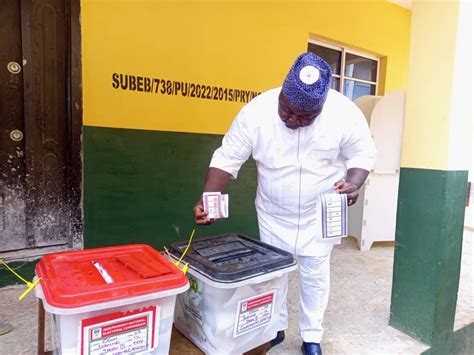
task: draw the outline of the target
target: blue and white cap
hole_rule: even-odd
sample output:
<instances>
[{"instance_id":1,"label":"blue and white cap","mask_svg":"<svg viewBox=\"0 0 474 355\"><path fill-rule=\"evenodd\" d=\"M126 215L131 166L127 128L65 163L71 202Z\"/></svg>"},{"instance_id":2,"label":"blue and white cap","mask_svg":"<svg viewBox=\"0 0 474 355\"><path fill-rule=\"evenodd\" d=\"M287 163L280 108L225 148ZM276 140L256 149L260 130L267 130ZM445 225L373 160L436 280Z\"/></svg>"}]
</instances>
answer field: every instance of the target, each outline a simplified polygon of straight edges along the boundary
<instances>
[{"instance_id":1,"label":"blue and white cap","mask_svg":"<svg viewBox=\"0 0 474 355\"><path fill-rule=\"evenodd\" d=\"M283 84L282 89L283 93L289 102L295 107L303 111L313 111L322 107L326 99L330 87L332 75L332 70L328 63L314 53L307 52L302 54L297 58L289 72Z\"/></svg>"}]
</instances>

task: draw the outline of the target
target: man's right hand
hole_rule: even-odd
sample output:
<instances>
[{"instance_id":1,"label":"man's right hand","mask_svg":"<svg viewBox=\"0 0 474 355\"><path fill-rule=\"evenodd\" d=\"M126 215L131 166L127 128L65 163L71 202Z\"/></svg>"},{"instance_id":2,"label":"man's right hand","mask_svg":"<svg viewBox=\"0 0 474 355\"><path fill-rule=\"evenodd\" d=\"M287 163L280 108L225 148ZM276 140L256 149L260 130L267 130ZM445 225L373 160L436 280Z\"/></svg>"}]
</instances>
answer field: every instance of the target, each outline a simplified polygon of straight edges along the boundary
<instances>
[{"instance_id":1,"label":"man's right hand","mask_svg":"<svg viewBox=\"0 0 474 355\"><path fill-rule=\"evenodd\" d=\"M199 200L194 206L193 211L196 225L206 225L213 224L216 220L212 218L208 218L208 213L204 211L202 200Z\"/></svg>"},{"instance_id":2,"label":"man's right hand","mask_svg":"<svg viewBox=\"0 0 474 355\"><path fill-rule=\"evenodd\" d=\"M223 170L214 167L210 167L208 170L203 189L203 192L208 192L210 191L219 192L223 191L226 186L231 178L231 174ZM213 224L216 220L213 218L208 218L208 214L204 210L202 198L194 205L193 211L195 219L195 223L199 225L206 225Z\"/></svg>"}]
</instances>

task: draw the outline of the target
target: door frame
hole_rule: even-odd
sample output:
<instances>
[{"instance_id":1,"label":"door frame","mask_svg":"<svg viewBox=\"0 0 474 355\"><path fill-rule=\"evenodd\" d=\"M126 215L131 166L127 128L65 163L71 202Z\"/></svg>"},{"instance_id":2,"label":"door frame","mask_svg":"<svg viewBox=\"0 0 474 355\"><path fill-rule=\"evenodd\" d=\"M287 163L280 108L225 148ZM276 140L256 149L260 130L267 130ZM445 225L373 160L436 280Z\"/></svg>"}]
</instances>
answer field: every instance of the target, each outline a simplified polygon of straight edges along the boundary
<instances>
[{"instance_id":1,"label":"door frame","mask_svg":"<svg viewBox=\"0 0 474 355\"><path fill-rule=\"evenodd\" d=\"M82 179L82 130L83 120L82 75L81 36L80 17L80 0L66 1L70 32L68 70L68 88L70 92L68 95L68 118L71 124L71 144L68 150L68 159L70 163L68 177L71 214L71 248L76 249L82 249L84 244L83 235L83 224L82 201L83 188Z\"/></svg>"}]
</instances>

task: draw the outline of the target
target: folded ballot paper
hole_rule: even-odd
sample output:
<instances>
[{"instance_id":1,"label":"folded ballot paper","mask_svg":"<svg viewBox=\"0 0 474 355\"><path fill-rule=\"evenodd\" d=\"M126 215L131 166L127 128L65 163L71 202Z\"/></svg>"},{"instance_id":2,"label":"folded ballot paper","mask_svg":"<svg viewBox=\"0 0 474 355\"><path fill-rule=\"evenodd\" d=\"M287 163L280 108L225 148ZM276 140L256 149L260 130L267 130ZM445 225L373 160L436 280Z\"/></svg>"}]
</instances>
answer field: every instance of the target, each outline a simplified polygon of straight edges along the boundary
<instances>
[{"instance_id":1,"label":"folded ballot paper","mask_svg":"<svg viewBox=\"0 0 474 355\"><path fill-rule=\"evenodd\" d=\"M213 219L222 218L228 218L228 194L222 194L219 192L204 192L203 195L203 201L204 209L208 214L208 218L215 218Z\"/></svg>"},{"instance_id":2,"label":"folded ballot paper","mask_svg":"<svg viewBox=\"0 0 474 355\"><path fill-rule=\"evenodd\" d=\"M322 235L323 239L346 237L348 233L347 201L347 194L328 193L321 196L322 218Z\"/></svg>"}]
</instances>

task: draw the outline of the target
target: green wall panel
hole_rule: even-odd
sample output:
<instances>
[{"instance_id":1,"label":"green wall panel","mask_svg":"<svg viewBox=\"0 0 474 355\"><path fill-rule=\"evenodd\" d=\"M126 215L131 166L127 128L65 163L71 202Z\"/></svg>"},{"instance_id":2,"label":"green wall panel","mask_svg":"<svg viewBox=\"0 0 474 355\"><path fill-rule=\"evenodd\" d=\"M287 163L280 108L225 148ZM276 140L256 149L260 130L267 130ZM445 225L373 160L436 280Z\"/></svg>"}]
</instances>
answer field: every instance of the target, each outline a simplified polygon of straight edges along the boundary
<instances>
[{"instance_id":1,"label":"green wall panel","mask_svg":"<svg viewBox=\"0 0 474 355\"><path fill-rule=\"evenodd\" d=\"M390 324L416 337L429 344L435 339L452 333L459 280L465 202L467 185L467 171L445 171L421 169L402 168L400 172L400 182L398 202L396 235Z\"/></svg>"},{"instance_id":2,"label":"green wall panel","mask_svg":"<svg viewBox=\"0 0 474 355\"><path fill-rule=\"evenodd\" d=\"M160 250L171 242L188 238L195 225L192 212L192 207L200 195L204 178L213 152L220 144L223 136L215 135L197 134L106 128L85 126L83 131L84 207L84 239L86 248L134 243L144 243L149 244ZM251 159L242 168L238 179L229 184L230 217L225 220L218 220L214 225L198 227L196 231L196 237L201 237L232 232L237 232L258 238L258 229L254 203L256 187L256 165Z\"/></svg>"},{"instance_id":3,"label":"green wall panel","mask_svg":"<svg viewBox=\"0 0 474 355\"><path fill-rule=\"evenodd\" d=\"M9 267L11 268L23 278L26 280L31 281L35 274L35 266L39 259L34 261L22 262L14 262L8 263ZM3 265L0 265L0 287L3 287L16 284L23 284L27 287L22 280L21 280Z\"/></svg>"}]
</instances>

